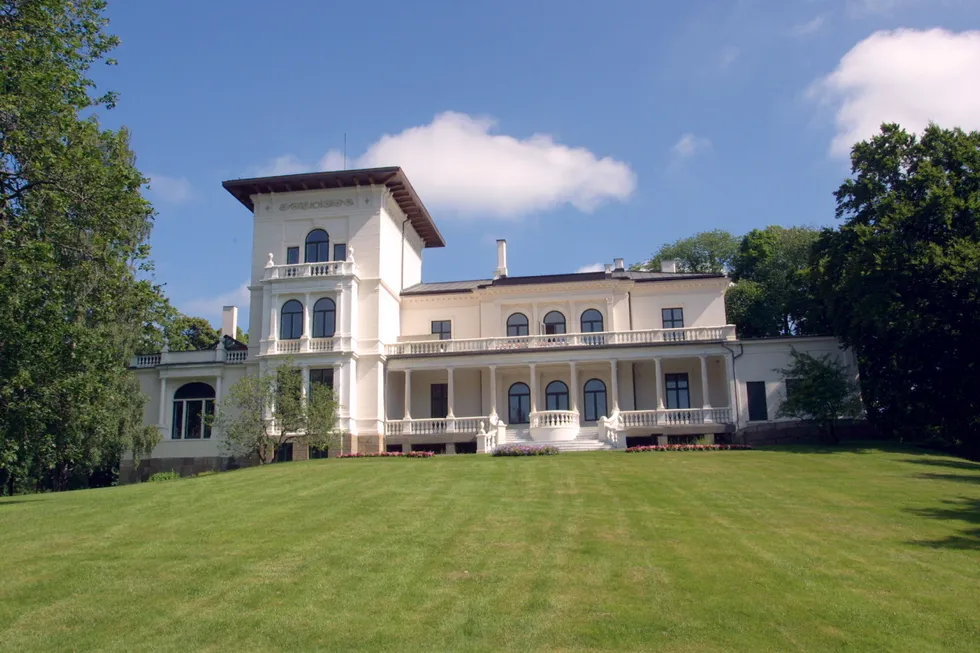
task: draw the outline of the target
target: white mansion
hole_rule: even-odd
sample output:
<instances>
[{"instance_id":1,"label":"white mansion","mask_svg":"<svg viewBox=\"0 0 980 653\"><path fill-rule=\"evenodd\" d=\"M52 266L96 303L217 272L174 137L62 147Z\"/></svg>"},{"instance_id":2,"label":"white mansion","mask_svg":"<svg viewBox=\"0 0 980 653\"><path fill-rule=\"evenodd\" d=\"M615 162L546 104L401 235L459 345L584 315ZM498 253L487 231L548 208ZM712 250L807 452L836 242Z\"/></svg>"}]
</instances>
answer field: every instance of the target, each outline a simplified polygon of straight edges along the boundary
<instances>
[{"instance_id":1,"label":"white mansion","mask_svg":"<svg viewBox=\"0 0 980 653\"><path fill-rule=\"evenodd\" d=\"M772 422L785 388L776 369L788 364L790 349L847 356L832 338L742 340L726 320L724 295L730 281L723 275L679 273L671 263L658 272L630 271L619 258L600 272L511 277L505 241L498 241L496 267L491 279L422 283L423 250L446 243L401 168L376 168L225 181L222 185L254 215L248 346L235 341L237 308L225 307L221 343L209 350L139 356L132 361L148 401L144 420L160 429L163 438L147 462L152 468L207 467L226 462L220 432L212 432L203 419L238 378L269 369L288 355L300 366L307 384L325 383L333 387L339 402L345 451L421 449L448 453L479 452L510 442L559 442L566 449L621 448L634 443L666 442L696 436L730 438L752 422ZM300 445L285 448L283 458L305 458L310 454Z\"/></svg>"}]
</instances>

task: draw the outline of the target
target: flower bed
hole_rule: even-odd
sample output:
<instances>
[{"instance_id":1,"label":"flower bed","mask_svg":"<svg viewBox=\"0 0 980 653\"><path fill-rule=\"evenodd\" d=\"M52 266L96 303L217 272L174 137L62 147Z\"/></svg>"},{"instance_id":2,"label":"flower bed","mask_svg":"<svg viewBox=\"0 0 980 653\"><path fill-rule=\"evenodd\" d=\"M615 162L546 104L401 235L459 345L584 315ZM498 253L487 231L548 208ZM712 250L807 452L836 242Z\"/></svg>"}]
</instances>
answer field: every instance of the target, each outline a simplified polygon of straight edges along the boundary
<instances>
[{"instance_id":1,"label":"flower bed","mask_svg":"<svg viewBox=\"0 0 980 653\"><path fill-rule=\"evenodd\" d=\"M388 457L411 458L431 458L436 454L431 451L412 451L410 452L387 452L365 453L349 453L336 456L339 458L365 458Z\"/></svg>"},{"instance_id":2,"label":"flower bed","mask_svg":"<svg viewBox=\"0 0 980 653\"><path fill-rule=\"evenodd\" d=\"M625 449L625 453L679 451L715 451L738 450L751 450L752 446L739 444L677 444L675 445L652 445L636 446Z\"/></svg>"},{"instance_id":3,"label":"flower bed","mask_svg":"<svg viewBox=\"0 0 980 653\"><path fill-rule=\"evenodd\" d=\"M502 445L497 447L493 450L492 455L501 457L508 456L512 457L521 456L532 456L557 455L559 451L558 447L546 445L542 446L522 445L515 444L511 445Z\"/></svg>"}]
</instances>

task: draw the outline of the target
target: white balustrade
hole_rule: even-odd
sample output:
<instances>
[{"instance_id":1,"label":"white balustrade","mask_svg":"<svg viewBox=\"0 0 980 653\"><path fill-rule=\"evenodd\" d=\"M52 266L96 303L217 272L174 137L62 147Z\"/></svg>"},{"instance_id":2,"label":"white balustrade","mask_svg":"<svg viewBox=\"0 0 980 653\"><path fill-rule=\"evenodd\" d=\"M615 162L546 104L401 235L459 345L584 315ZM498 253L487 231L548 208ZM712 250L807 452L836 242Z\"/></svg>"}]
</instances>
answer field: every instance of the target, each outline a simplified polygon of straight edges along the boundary
<instances>
[{"instance_id":1,"label":"white balustrade","mask_svg":"<svg viewBox=\"0 0 980 653\"><path fill-rule=\"evenodd\" d=\"M430 418L403 420L388 420L385 425L385 432L387 436L416 435L439 435L448 433L469 434L475 434L479 432L481 423L486 427L489 422L489 417L484 416L476 417Z\"/></svg>"},{"instance_id":2,"label":"white balustrade","mask_svg":"<svg viewBox=\"0 0 980 653\"><path fill-rule=\"evenodd\" d=\"M301 344L301 340L276 340L276 353L284 354L296 353L300 353Z\"/></svg>"},{"instance_id":3,"label":"white balustrade","mask_svg":"<svg viewBox=\"0 0 980 653\"><path fill-rule=\"evenodd\" d=\"M244 363L247 359L247 350L228 351L219 346L215 349L182 351L140 355L135 356L130 363L132 368L151 368L167 364L206 363L226 363L235 364Z\"/></svg>"},{"instance_id":4,"label":"white balustrade","mask_svg":"<svg viewBox=\"0 0 980 653\"><path fill-rule=\"evenodd\" d=\"M498 337L474 339L430 340L389 344L385 346L386 355L407 356L471 353L475 352L578 347L592 347L620 345L653 344L671 342L735 340L735 328L732 324L722 326L632 331Z\"/></svg>"},{"instance_id":5,"label":"white balustrade","mask_svg":"<svg viewBox=\"0 0 980 653\"><path fill-rule=\"evenodd\" d=\"M356 267L354 261L347 260L345 261L336 261L312 263L306 263L287 265L272 265L265 268L265 280L292 279L307 277L342 276L356 275Z\"/></svg>"},{"instance_id":6,"label":"white balustrade","mask_svg":"<svg viewBox=\"0 0 980 653\"><path fill-rule=\"evenodd\" d=\"M564 411L554 410L552 411L543 411L535 412L530 414L530 428L579 426L579 414L574 411Z\"/></svg>"},{"instance_id":7,"label":"white balustrade","mask_svg":"<svg viewBox=\"0 0 980 653\"><path fill-rule=\"evenodd\" d=\"M314 352L334 351L338 342L333 338L314 338L309 341L309 351Z\"/></svg>"},{"instance_id":8,"label":"white balustrade","mask_svg":"<svg viewBox=\"0 0 980 653\"><path fill-rule=\"evenodd\" d=\"M247 350L238 350L234 351L226 351L226 362L230 364L237 364L246 362L248 353Z\"/></svg>"},{"instance_id":9,"label":"white balustrade","mask_svg":"<svg viewBox=\"0 0 980 653\"><path fill-rule=\"evenodd\" d=\"M160 364L161 360L161 354L140 355L136 356L132 367L141 368L147 368L154 367Z\"/></svg>"},{"instance_id":10,"label":"white balustrade","mask_svg":"<svg viewBox=\"0 0 980 653\"><path fill-rule=\"evenodd\" d=\"M619 415L618 426L621 429L649 428L661 426L678 426L699 425L707 423L715 423L722 424L731 423L732 419L731 408L727 407L700 409L680 409L621 411Z\"/></svg>"}]
</instances>

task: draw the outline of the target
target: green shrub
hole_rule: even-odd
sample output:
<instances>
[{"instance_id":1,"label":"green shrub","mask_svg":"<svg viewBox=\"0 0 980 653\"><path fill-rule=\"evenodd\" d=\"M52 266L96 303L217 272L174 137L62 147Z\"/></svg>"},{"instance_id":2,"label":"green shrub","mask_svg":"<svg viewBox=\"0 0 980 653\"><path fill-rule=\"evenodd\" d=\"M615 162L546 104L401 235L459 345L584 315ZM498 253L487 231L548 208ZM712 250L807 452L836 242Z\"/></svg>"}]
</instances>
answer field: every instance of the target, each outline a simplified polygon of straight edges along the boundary
<instances>
[{"instance_id":1,"label":"green shrub","mask_svg":"<svg viewBox=\"0 0 980 653\"><path fill-rule=\"evenodd\" d=\"M154 474L149 477L148 482L160 482L173 480L181 478L178 472L172 470L165 472L159 472Z\"/></svg>"}]
</instances>

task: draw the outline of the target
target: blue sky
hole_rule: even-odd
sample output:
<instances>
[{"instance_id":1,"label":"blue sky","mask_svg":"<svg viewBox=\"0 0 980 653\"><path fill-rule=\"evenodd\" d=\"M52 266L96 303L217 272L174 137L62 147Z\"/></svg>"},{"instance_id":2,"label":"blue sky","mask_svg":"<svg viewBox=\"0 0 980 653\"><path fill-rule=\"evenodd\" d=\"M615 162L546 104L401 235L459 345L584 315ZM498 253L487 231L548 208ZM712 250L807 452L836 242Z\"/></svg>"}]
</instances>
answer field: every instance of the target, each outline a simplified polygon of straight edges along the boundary
<instances>
[{"instance_id":1,"label":"blue sky","mask_svg":"<svg viewBox=\"0 0 980 653\"><path fill-rule=\"evenodd\" d=\"M227 178L334 168L346 134L349 163L404 166L449 244L425 253L425 281L487 277L495 267L494 239L508 238L511 275L572 271L619 257L636 263L662 244L701 230L723 228L738 233L769 224L834 224L832 193L847 174L846 148L883 120L897 120L919 130L929 121L980 129L980 31L980 3L963 0L808 0L533 2L286 2L174 1L110 2L111 30L121 37L117 66L97 70L99 86L120 92L119 106L102 117L106 127L128 126L140 169L154 180L148 194L159 213L151 240L157 277L179 309L217 321L221 304L233 301L247 313L251 226L249 213L219 186Z\"/></svg>"}]
</instances>

